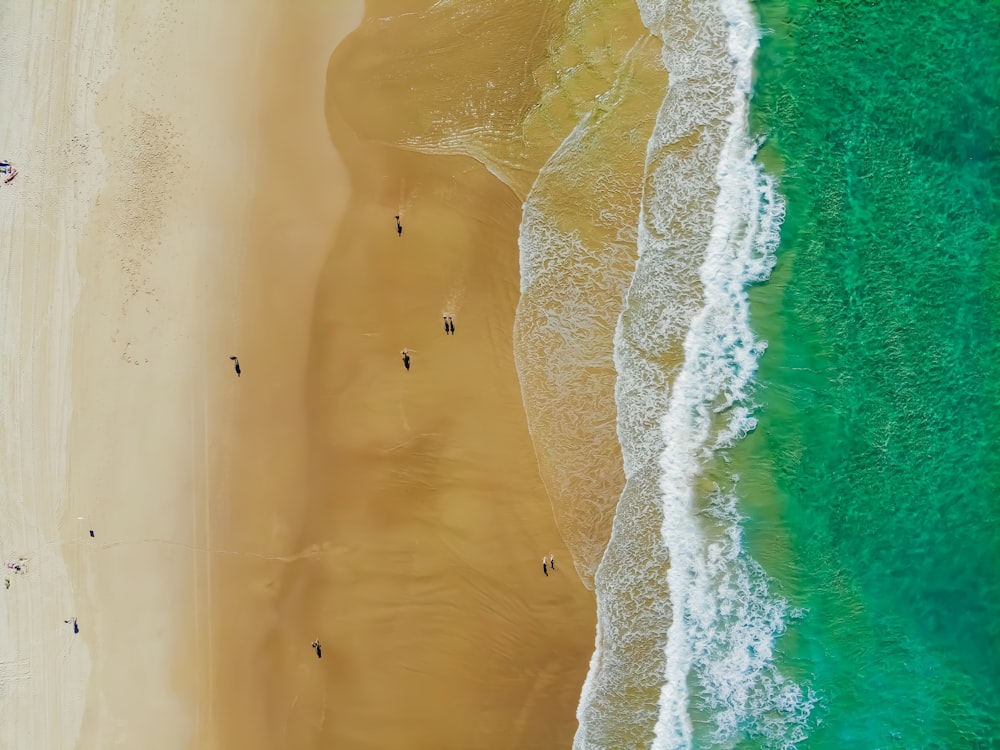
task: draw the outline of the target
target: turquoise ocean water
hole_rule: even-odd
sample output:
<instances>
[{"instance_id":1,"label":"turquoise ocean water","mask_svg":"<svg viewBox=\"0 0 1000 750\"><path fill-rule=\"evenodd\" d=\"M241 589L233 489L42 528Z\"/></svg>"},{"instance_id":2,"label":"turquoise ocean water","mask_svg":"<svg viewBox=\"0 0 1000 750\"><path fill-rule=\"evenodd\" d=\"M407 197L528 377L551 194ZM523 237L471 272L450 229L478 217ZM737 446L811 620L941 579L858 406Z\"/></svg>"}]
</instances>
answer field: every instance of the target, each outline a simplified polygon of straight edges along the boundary
<instances>
[{"instance_id":1,"label":"turquoise ocean water","mask_svg":"<svg viewBox=\"0 0 1000 750\"><path fill-rule=\"evenodd\" d=\"M776 176L787 207L771 280L752 291L751 326L770 345L757 370L758 429L737 448L748 547L798 614L778 641L777 664L810 686L816 697L805 748L971 748L1000 746L1000 262L1000 4L987 0L943 1L760 0L755 4L762 30L750 129L768 137L759 157Z\"/></svg>"}]
</instances>

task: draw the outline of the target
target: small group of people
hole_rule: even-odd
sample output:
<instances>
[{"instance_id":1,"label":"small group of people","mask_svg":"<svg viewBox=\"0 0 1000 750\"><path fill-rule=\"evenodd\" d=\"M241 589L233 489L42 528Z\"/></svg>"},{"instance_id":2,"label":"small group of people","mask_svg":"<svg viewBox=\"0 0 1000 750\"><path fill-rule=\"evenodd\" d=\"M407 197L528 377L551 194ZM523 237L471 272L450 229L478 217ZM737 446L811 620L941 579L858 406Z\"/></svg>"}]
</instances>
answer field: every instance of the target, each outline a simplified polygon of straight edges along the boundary
<instances>
[{"instance_id":1,"label":"small group of people","mask_svg":"<svg viewBox=\"0 0 1000 750\"><path fill-rule=\"evenodd\" d=\"M550 553L547 558L543 556L542 561L543 568L543 572L547 578L548 574L550 569L554 572L556 568L555 567L554 556Z\"/></svg>"},{"instance_id":2,"label":"small group of people","mask_svg":"<svg viewBox=\"0 0 1000 750\"><path fill-rule=\"evenodd\" d=\"M16 561L6 563L7 569L12 570L14 574L21 574L26 572L25 563L26 565L26 559L22 557ZM11 585L11 579L7 577L4 579L5 589L9 589Z\"/></svg>"},{"instance_id":3,"label":"small group of people","mask_svg":"<svg viewBox=\"0 0 1000 750\"><path fill-rule=\"evenodd\" d=\"M445 313L442 317L444 322L444 328L446 335L455 335L455 329L453 315L449 313ZM401 353L404 367L408 372L410 369L410 357L407 349L404 348ZM397 233L400 237L403 230L400 221L400 215L395 215Z\"/></svg>"}]
</instances>

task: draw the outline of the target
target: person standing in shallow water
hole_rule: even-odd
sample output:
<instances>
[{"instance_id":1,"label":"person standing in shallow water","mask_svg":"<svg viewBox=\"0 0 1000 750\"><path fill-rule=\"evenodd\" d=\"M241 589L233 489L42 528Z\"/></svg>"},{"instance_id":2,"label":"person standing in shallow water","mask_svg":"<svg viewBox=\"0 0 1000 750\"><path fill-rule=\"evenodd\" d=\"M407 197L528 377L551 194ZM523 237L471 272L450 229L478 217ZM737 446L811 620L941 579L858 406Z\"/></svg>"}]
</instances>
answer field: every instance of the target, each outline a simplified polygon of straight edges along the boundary
<instances>
[{"instance_id":1,"label":"person standing in shallow water","mask_svg":"<svg viewBox=\"0 0 1000 750\"><path fill-rule=\"evenodd\" d=\"M403 349L401 353L404 366L408 372L410 368L410 358L407 349Z\"/></svg>"}]
</instances>

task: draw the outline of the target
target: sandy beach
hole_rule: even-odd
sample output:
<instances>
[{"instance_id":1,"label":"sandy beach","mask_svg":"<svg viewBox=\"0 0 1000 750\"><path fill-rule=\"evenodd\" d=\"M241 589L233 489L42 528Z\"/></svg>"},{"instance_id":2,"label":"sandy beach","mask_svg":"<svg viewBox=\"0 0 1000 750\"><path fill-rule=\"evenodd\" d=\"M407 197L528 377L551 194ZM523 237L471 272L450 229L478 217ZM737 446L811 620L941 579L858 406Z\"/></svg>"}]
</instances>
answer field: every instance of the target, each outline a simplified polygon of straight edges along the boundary
<instances>
[{"instance_id":1,"label":"sandy beach","mask_svg":"<svg viewBox=\"0 0 1000 750\"><path fill-rule=\"evenodd\" d=\"M18 166L19 178L1 192L3 231L11 249L3 259L3 562L27 558L0 600L0 748L557 747L571 744L576 703L593 643L593 603L561 543L527 430L512 353L513 318L518 298L517 232L521 197L471 158L391 147L363 125L377 121L386 102L347 101L332 83L362 54L375 54L369 40L332 65L330 55L352 29L406 4L372 4L363 23L362 4L174 3L164 8L85 0L55 9L36 1L5 8L2 21L18 44L3 47L4 157ZM528 159L509 174L523 188L536 166ZM512 123L531 105L528 91L524 101L510 100ZM557 18L542 15L539 34L554 33ZM543 576L541 557L552 553L558 569ZM444 314L453 315L455 335L444 333ZM317 637L324 644L321 661L309 646ZM527 45L541 55L542 37Z\"/></svg>"},{"instance_id":2,"label":"sandy beach","mask_svg":"<svg viewBox=\"0 0 1000 750\"><path fill-rule=\"evenodd\" d=\"M240 582L218 590L217 684L230 720L225 747L557 747L571 744L578 696L593 643L593 601L574 573L558 535L528 437L513 360L512 331L518 293L517 234L521 203L512 191L471 158L420 154L379 144L373 134L347 126L346 106L355 122L377 120L385 103L369 111L337 93L353 51L331 63L326 108L330 138L346 161L352 189L349 203L318 274L309 321L308 359L301 370L273 374L283 385L259 412L244 412L236 462L246 470L229 478L242 504L270 509L265 515L236 514L212 539L228 549L260 552L266 538L266 558L229 555L216 563L217 580ZM562 565L547 579L542 572L541 557L551 552ZM444 314L454 316L455 336L444 334ZM322 661L308 647L316 638L323 644ZM403 368L401 349L410 352L411 369Z\"/></svg>"},{"instance_id":3,"label":"sandy beach","mask_svg":"<svg viewBox=\"0 0 1000 750\"><path fill-rule=\"evenodd\" d=\"M300 291L312 284L346 190L344 175L325 131L321 94L328 54L359 19L360 3L286 14L273 3L122 5L96 1L69 4L19 3L3 9L3 154L20 172L4 189L0 217L9 249L3 259L4 465L0 546L5 561L27 558L0 601L0 747L210 747L215 720L212 644L212 600L213 525L225 522L228 440L239 427L233 399L238 382L228 356L250 341L244 315L247 294L259 289L261 228L253 214L269 200L272 242L279 233L299 264L292 273ZM261 189L274 177L290 178L289 165L305 188L280 203ZM298 127L295 138L282 140L270 125L276 106ZM311 300L293 293L289 310L303 320ZM269 164L268 152L281 149L280 165ZM78 635L63 620L77 617Z\"/></svg>"}]
</instances>

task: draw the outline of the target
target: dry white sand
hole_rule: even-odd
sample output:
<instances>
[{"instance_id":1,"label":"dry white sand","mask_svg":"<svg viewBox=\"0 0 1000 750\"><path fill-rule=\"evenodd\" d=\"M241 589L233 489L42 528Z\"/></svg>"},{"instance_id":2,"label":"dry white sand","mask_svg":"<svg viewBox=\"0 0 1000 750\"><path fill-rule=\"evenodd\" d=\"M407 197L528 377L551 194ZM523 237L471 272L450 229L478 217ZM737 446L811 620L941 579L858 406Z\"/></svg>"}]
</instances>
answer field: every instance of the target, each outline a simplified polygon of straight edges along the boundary
<instances>
[{"instance_id":1,"label":"dry white sand","mask_svg":"<svg viewBox=\"0 0 1000 750\"><path fill-rule=\"evenodd\" d=\"M0 441L4 448L0 469L0 561L27 558L25 572L19 575L3 569L11 587L0 589L0 748L69 748L75 745L83 717L85 688L92 669L87 640L75 635L64 620L77 614L74 595L81 580L66 564L76 556L87 526L68 522L69 480L68 440L72 405L70 381L74 312L81 290L74 247L101 182L92 92L112 70L111 19L102 0L61 3L29 0L3 4L0 12L0 158L11 160L20 173L12 183L0 186L0 414Z\"/></svg>"},{"instance_id":2,"label":"dry white sand","mask_svg":"<svg viewBox=\"0 0 1000 750\"><path fill-rule=\"evenodd\" d=\"M287 15L278 0L147 2L17 0L0 6L0 158L12 161L20 173L10 185L0 185L0 444L0 559L27 558L26 571L0 590L0 749L207 747L213 719L212 574L212 527L221 521L211 498L226 494L226 470L208 466L224 449L240 386L227 355L240 352L249 222L259 182L267 178L269 158L260 131L261 79L283 72L267 46ZM321 98L327 48L317 60L316 131L327 145ZM359 3L337 3L344 28L332 29L333 44L358 21ZM63 621L78 616L80 634Z\"/></svg>"}]
</instances>

